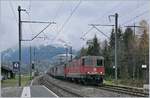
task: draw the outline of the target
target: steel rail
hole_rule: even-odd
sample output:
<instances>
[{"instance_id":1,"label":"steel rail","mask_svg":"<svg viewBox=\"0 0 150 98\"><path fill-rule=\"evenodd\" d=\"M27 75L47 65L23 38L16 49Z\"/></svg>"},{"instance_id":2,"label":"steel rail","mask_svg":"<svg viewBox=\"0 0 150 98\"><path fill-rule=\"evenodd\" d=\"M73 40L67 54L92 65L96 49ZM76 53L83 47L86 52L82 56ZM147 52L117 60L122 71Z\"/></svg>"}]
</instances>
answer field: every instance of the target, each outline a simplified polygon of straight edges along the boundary
<instances>
[{"instance_id":1,"label":"steel rail","mask_svg":"<svg viewBox=\"0 0 150 98\"><path fill-rule=\"evenodd\" d=\"M144 90L132 88L119 86L113 85L108 85L104 84L103 86L97 88L101 89L113 91L115 92L127 94L140 97L148 97L149 95L150 94L142 91Z\"/></svg>"},{"instance_id":2,"label":"steel rail","mask_svg":"<svg viewBox=\"0 0 150 98\"><path fill-rule=\"evenodd\" d=\"M77 93L72 91L72 90L62 87L56 84L51 82L51 81L48 80L43 77L41 80L42 82L41 81L42 85L45 85L48 89L50 85L50 84L58 88L63 90L64 91L74 96L71 97L85 97L82 95ZM63 95L62 94L62 96L63 96Z\"/></svg>"}]
</instances>

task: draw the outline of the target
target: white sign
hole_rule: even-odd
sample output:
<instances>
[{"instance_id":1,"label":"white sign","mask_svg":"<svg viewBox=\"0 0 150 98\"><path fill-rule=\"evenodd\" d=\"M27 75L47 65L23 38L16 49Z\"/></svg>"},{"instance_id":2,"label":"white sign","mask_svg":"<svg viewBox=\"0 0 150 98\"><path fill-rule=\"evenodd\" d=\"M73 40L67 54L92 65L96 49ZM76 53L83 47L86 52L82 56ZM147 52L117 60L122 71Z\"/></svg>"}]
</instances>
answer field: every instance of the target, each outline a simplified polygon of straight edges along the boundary
<instances>
[{"instance_id":1,"label":"white sign","mask_svg":"<svg viewBox=\"0 0 150 98\"><path fill-rule=\"evenodd\" d=\"M113 70L115 67L116 66L113 66Z\"/></svg>"},{"instance_id":2,"label":"white sign","mask_svg":"<svg viewBox=\"0 0 150 98\"><path fill-rule=\"evenodd\" d=\"M19 62L13 62L13 69L15 72L18 71L19 67Z\"/></svg>"},{"instance_id":3,"label":"white sign","mask_svg":"<svg viewBox=\"0 0 150 98\"><path fill-rule=\"evenodd\" d=\"M18 66L18 63L15 63L14 66L16 68L18 68L19 64Z\"/></svg>"},{"instance_id":4,"label":"white sign","mask_svg":"<svg viewBox=\"0 0 150 98\"><path fill-rule=\"evenodd\" d=\"M142 65L142 68L147 68L147 65Z\"/></svg>"}]
</instances>

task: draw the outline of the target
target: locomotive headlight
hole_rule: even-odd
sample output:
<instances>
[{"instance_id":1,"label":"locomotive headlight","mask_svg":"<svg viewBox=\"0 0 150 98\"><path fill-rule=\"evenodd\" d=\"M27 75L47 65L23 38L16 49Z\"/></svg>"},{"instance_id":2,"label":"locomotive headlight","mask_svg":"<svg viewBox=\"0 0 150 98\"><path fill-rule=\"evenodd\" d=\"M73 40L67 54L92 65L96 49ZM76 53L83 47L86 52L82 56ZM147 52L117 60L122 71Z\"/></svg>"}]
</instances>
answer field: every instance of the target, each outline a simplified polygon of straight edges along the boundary
<instances>
[{"instance_id":1,"label":"locomotive headlight","mask_svg":"<svg viewBox=\"0 0 150 98\"><path fill-rule=\"evenodd\" d=\"M97 71L97 69L95 68L93 68L93 71Z\"/></svg>"},{"instance_id":2,"label":"locomotive headlight","mask_svg":"<svg viewBox=\"0 0 150 98\"><path fill-rule=\"evenodd\" d=\"M102 74L102 72L99 73Z\"/></svg>"}]
</instances>

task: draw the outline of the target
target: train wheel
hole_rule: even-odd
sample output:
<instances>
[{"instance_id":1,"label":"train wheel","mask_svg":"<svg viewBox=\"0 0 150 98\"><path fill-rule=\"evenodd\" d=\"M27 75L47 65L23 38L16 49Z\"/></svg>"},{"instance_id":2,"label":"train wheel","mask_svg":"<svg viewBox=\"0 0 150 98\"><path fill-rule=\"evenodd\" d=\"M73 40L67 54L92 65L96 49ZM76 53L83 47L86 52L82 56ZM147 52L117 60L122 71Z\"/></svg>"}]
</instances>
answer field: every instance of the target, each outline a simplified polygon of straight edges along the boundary
<instances>
[{"instance_id":1,"label":"train wheel","mask_svg":"<svg viewBox=\"0 0 150 98\"><path fill-rule=\"evenodd\" d=\"M78 79L75 79L75 83L78 83Z\"/></svg>"},{"instance_id":2,"label":"train wheel","mask_svg":"<svg viewBox=\"0 0 150 98\"><path fill-rule=\"evenodd\" d=\"M80 82L83 86L84 83L85 82L81 80Z\"/></svg>"}]
</instances>

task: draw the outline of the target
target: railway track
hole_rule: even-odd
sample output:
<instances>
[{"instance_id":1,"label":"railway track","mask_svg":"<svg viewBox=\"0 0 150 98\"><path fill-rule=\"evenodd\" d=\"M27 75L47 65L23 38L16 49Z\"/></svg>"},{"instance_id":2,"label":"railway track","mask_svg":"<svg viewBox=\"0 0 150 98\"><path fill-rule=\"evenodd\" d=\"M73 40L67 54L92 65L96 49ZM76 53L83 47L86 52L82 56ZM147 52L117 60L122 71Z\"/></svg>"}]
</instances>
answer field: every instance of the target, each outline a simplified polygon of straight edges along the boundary
<instances>
[{"instance_id":1,"label":"railway track","mask_svg":"<svg viewBox=\"0 0 150 98\"><path fill-rule=\"evenodd\" d=\"M115 92L127 94L139 97L148 97L149 95L148 91L147 93L143 91L143 89L132 88L128 87L121 86L109 85L104 84L103 86L97 88L107 90Z\"/></svg>"},{"instance_id":2,"label":"railway track","mask_svg":"<svg viewBox=\"0 0 150 98\"><path fill-rule=\"evenodd\" d=\"M50 89L58 95L58 96L63 97L84 97L84 96L67 88L59 86L58 84L53 83L44 77L43 76L40 80L40 84L41 84L45 86L49 89Z\"/></svg>"},{"instance_id":3,"label":"railway track","mask_svg":"<svg viewBox=\"0 0 150 98\"><path fill-rule=\"evenodd\" d=\"M84 95L80 92L75 91L71 89L64 85L59 85L59 83L56 84L53 80L53 82L46 77L41 77L40 82L40 84L44 85L58 95L58 96L63 97L85 97L85 95ZM109 85L104 84L103 86L89 86L87 87L91 87L99 89L102 89L108 91L115 92L121 94L125 94L130 95L134 97L148 97L149 95L149 93L148 92L144 92L144 90L142 89L140 89L128 87L121 86ZM82 84L77 84L80 85Z\"/></svg>"},{"instance_id":4,"label":"railway track","mask_svg":"<svg viewBox=\"0 0 150 98\"><path fill-rule=\"evenodd\" d=\"M101 85L97 87L98 86L89 86L92 87L96 88L110 91L119 93L126 94L139 97L148 97L149 96L149 92L144 92L144 90L143 89L139 89L131 87L121 86L112 85L104 84L105 85ZM78 85L82 85L83 86L82 84L78 84Z\"/></svg>"}]
</instances>

